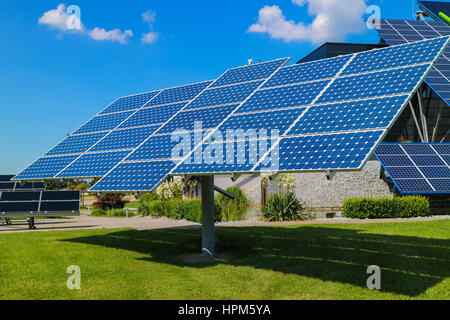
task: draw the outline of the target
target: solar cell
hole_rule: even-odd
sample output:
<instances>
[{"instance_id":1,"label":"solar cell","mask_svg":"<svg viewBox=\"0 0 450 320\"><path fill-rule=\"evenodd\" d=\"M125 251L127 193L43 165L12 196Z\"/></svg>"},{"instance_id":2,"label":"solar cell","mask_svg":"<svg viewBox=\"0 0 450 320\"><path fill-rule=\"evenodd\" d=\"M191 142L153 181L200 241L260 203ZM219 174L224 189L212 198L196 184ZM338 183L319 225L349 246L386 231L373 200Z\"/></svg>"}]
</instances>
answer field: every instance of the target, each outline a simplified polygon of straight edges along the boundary
<instances>
[{"instance_id":1,"label":"solar cell","mask_svg":"<svg viewBox=\"0 0 450 320\"><path fill-rule=\"evenodd\" d=\"M61 178L78 177L100 177L106 174L113 167L120 161L126 157L130 153L127 151L121 151L117 152L105 152L89 154L86 154L82 156L55 177Z\"/></svg>"},{"instance_id":2,"label":"solar cell","mask_svg":"<svg viewBox=\"0 0 450 320\"><path fill-rule=\"evenodd\" d=\"M63 141L46 154L46 156L55 155L72 154L85 152L87 150L101 139L107 134L105 133L93 133L95 134L77 135L70 136Z\"/></svg>"},{"instance_id":3,"label":"solar cell","mask_svg":"<svg viewBox=\"0 0 450 320\"><path fill-rule=\"evenodd\" d=\"M149 136L155 132L159 127L157 126L149 126L147 127L143 127L130 129L118 130L114 131L90 150L91 152L100 151L110 150L127 149L132 149L137 147L141 143Z\"/></svg>"},{"instance_id":4,"label":"solar cell","mask_svg":"<svg viewBox=\"0 0 450 320\"><path fill-rule=\"evenodd\" d=\"M135 95L119 98L99 114L105 114L122 111L139 109L157 95L161 91L155 91L153 92Z\"/></svg>"},{"instance_id":5,"label":"solar cell","mask_svg":"<svg viewBox=\"0 0 450 320\"><path fill-rule=\"evenodd\" d=\"M194 130L195 122L202 122L202 129L209 129L214 128L226 118L238 105L234 104L233 105L229 105L211 108L195 110L189 110L181 112L176 116L166 125L157 131L158 134L169 133L181 130L190 131Z\"/></svg>"},{"instance_id":6,"label":"solar cell","mask_svg":"<svg viewBox=\"0 0 450 320\"><path fill-rule=\"evenodd\" d=\"M69 156L65 156L42 158L39 159L13 179L17 180L38 179L52 178L73 161L79 156L76 155Z\"/></svg>"},{"instance_id":7,"label":"solar cell","mask_svg":"<svg viewBox=\"0 0 450 320\"><path fill-rule=\"evenodd\" d=\"M178 103L176 104L159 106L157 107L145 108L140 110L132 116L119 127L124 128L140 126L154 124L163 124L184 107L187 103Z\"/></svg>"},{"instance_id":8,"label":"solar cell","mask_svg":"<svg viewBox=\"0 0 450 320\"><path fill-rule=\"evenodd\" d=\"M154 106L166 104L171 104L177 102L192 100L195 97L212 83L212 81L206 81L200 83L172 88L163 90L160 94L150 101L147 106Z\"/></svg>"},{"instance_id":9,"label":"solar cell","mask_svg":"<svg viewBox=\"0 0 450 320\"><path fill-rule=\"evenodd\" d=\"M385 143L380 145L376 152L377 157L399 190L400 193L405 194L447 193L450 191L447 184L450 179L450 167L442 160L446 155L439 152L449 151L450 143L437 144L433 143Z\"/></svg>"},{"instance_id":10,"label":"solar cell","mask_svg":"<svg viewBox=\"0 0 450 320\"><path fill-rule=\"evenodd\" d=\"M125 112L118 113L105 115L99 115L93 118L80 128L73 134L80 134L94 132L111 130L121 123L130 116L134 112L129 111Z\"/></svg>"},{"instance_id":11,"label":"solar cell","mask_svg":"<svg viewBox=\"0 0 450 320\"><path fill-rule=\"evenodd\" d=\"M285 64L289 60L288 58L284 58L262 63L253 64L246 66L234 68L229 70L216 81L214 83L211 87L215 87L233 84L244 82L264 79L268 77L276 70L281 66Z\"/></svg>"},{"instance_id":12,"label":"solar cell","mask_svg":"<svg viewBox=\"0 0 450 320\"><path fill-rule=\"evenodd\" d=\"M294 107L305 106L311 103L314 99L325 87L330 81L319 81L317 82L313 82L283 87L260 90L255 93L244 105L239 108L239 112L249 112L253 111L277 109L289 107Z\"/></svg>"},{"instance_id":13,"label":"solar cell","mask_svg":"<svg viewBox=\"0 0 450 320\"><path fill-rule=\"evenodd\" d=\"M380 35L385 39L387 43L394 46L400 44L438 37L446 36L450 35L450 27L443 22L435 21L395 20L381 20L381 24L376 28ZM425 80L428 85L450 106L450 75L448 71L450 70L450 48L447 47Z\"/></svg>"},{"instance_id":14,"label":"solar cell","mask_svg":"<svg viewBox=\"0 0 450 320\"><path fill-rule=\"evenodd\" d=\"M201 108L220 105L237 103L242 102L257 88L261 85L262 81L253 82L233 85L225 87L213 88L205 91L191 103L189 105L186 109L190 109Z\"/></svg>"},{"instance_id":15,"label":"solar cell","mask_svg":"<svg viewBox=\"0 0 450 320\"><path fill-rule=\"evenodd\" d=\"M347 63L351 56L344 56L336 58L320 60L308 63L297 64L289 66L283 68L266 83L262 88L267 88L291 84L306 82L331 78L335 76L343 66Z\"/></svg>"},{"instance_id":16,"label":"solar cell","mask_svg":"<svg viewBox=\"0 0 450 320\"><path fill-rule=\"evenodd\" d=\"M143 191L152 190L167 174L175 165L172 161L155 161L151 162L139 162L121 163L112 171L95 185L95 190L102 191L118 190L123 191Z\"/></svg>"},{"instance_id":17,"label":"solar cell","mask_svg":"<svg viewBox=\"0 0 450 320\"><path fill-rule=\"evenodd\" d=\"M321 105L311 107L303 116L294 128L289 133L294 135L303 134L323 133L341 131L348 131L369 129L384 128L388 127L396 115L400 113L408 97L406 95L392 97L371 99L365 100L342 103Z\"/></svg>"}]
</instances>

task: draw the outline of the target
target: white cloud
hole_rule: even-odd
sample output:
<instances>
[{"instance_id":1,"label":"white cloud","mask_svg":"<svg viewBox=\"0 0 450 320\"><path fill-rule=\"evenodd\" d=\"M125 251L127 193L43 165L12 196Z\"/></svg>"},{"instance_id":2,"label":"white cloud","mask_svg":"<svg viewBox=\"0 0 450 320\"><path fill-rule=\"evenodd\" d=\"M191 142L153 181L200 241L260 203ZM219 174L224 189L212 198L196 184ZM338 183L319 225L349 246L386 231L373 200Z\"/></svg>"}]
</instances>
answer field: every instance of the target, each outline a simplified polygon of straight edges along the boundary
<instances>
[{"instance_id":1,"label":"white cloud","mask_svg":"<svg viewBox=\"0 0 450 320\"><path fill-rule=\"evenodd\" d=\"M84 35L88 36L92 39L98 41L111 41L123 44L127 43L128 38L133 36L132 30L127 30L123 31L119 29L107 30L104 28L96 27L91 30L85 28L79 19L75 23L82 27L78 29L69 28L70 24L74 25L74 21L69 20L77 17L68 13L65 4L61 4L55 9L53 9L46 12L40 17L38 23L50 26L64 32L72 32L76 31Z\"/></svg>"},{"instance_id":2,"label":"white cloud","mask_svg":"<svg viewBox=\"0 0 450 320\"><path fill-rule=\"evenodd\" d=\"M308 3L308 13L316 17L310 25L286 19L281 9L277 5L263 7L259 12L258 22L249 27L248 32L269 34L271 38L283 40L287 42L294 41L309 41L313 43L319 43L327 41L340 41L345 40L347 34L364 32L365 26L363 16L367 10L367 6L364 0L292 0L292 3L301 7Z\"/></svg>"},{"instance_id":3,"label":"white cloud","mask_svg":"<svg viewBox=\"0 0 450 320\"><path fill-rule=\"evenodd\" d=\"M158 38L158 33L152 32L148 32L150 33L144 33L142 37L142 42L150 44L156 42Z\"/></svg>"},{"instance_id":4,"label":"white cloud","mask_svg":"<svg viewBox=\"0 0 450 320\"><path fill-rule=\"evenodd\" d=\"M78 18L74 14L73 18L78 20L78 24L81 25L81 29L76 29L70 28L69 30L68 24L69 18L73 15L69 15L66 10L66 6L64 4L60 4L56 9L53 9L46 12L39 18L38 23L41 24L47 25L54 28L64 31L83 31L84 28Z\"/></svg>"},{"instance_id":5,"label":"white cloud","mask_svg":"<svg viewBox=\"0 0 450 320\"><path fill-rule=\"evenodd\" d=\"M103 28L99 28L97 27L93 29L93 30L89 32L89 36L93 39L99 41L115 41L123 44L127 43L127 38L133 36L133 32L130 30L121 31L120 29L116 29L108 31Z\"/></svg>"},{"instance_id":6,"label":"white cloud","mask_svg":"<svg viewBox=\"0 0 450 320\"><path fill-rule=\"evenodd\" d=\"M150 44L155 42L158 40L159 34L156 32L152 32L154 25L156 22L156 14L154 11L150 10L145 12L142 15L142 19L148 26L150 30L150 32L146 33L144 33L141 39L143 43L145 43Z\"/></svg>"}]
</instances>

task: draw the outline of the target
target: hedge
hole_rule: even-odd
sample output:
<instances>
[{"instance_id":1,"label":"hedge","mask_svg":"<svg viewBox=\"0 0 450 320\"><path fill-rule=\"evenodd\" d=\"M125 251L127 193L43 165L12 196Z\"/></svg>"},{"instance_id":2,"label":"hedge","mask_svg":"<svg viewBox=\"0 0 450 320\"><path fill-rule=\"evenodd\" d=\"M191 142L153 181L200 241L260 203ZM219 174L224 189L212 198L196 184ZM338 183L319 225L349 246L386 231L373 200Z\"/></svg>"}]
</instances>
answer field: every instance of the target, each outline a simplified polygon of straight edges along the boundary
<instances>
[{"instance_id":1,"label":"hedge","mask_svg":"<svg viewBox=\"0 0 450 320\"><path fill-rule=\"evenodd\" d=\"M422 196L404 196L406 197L382 198L356 198L346 199L344 202L344 217L351 218L367 219L388 218L399 218L422 217L430 215L430 208L428 199Z\"/></svg>"}]
</instances>

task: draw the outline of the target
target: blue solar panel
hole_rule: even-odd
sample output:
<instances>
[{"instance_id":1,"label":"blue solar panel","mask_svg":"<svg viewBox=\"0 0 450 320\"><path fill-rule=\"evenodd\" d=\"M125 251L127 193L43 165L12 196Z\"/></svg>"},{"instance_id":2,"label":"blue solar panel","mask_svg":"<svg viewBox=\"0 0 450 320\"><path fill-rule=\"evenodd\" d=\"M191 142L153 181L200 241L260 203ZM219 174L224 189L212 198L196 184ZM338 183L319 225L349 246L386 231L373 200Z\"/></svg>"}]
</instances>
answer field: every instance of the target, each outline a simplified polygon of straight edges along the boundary
<instances>
[{"instance_id":1,"label":"blue solar panel","mask_svg":"<svg viewBox=\"0 0 450 320\"><path fill-rule=\"evenodd\" d=\"M428 180L436 190L439 190L444 193L450 193L450 179L430 179Z\"/></svg>"},{"instance_id":2,"label":"blue solar panel","mask_svg":"<svg viewBox=\"0 0 450 320\"><path fill-rule=\"evenodd\" d=\"M325 135L307 136L287 138L282 139L279 146L279 171L303 171L326 170L335 170L356 169L361 167L364 162L371 155L373 147L383 135L383 131L369 131L367 132L347 133L339 134ZM256 169L257 172L262 169L261 167ZM271 155L271 157L277 158L277 156Z\"/></svg>"},{"instance_id":3,"label":"blue solar panel","mask_svg":"<svg viewBox=\"0 0 450 320\"><path fill-rule=\"evenodd\" d=\"M430 66L428 65L418 65L420 66L407 67L399 69L378 72L340 78L333 82L323 95L319 98L318 103L324 103L345 100L357 99L398 94L404 94L412 92L418 86L418 80L424 77Z\"/></svg>"},{"instance_id":4,"label":"blue solar panel","mask_svg":"<svg viewBox=\"0 0 450 320\"><path fill-rule=\"evenodd\" d=\"M106 152L90 154L86 154L82 156L65 169L59 174L57 176L58 178L85 177L100 177L106 174L110 170L119 162L128 155L129 151L121 151L117 152Z\"/></svg>"},{"instance_id":5,"label":"blue solar panel","mask_svg":"<svg viewBox=\"0 0 450 320\"><path fill-rule=\"evenodd\" d=\"M343 67L351 57L350 55L331 59L326 59L313 62L293 65L281 68L263 87L264 88L286 85L331 78L335 76Z\"/></svg>"},{"instance_id":6,"label":"blue solar panel","mask_svg":"<svg viewBox=\"0 0 450 320\"><path fill-rule=\"evenodd\" d=\"M156 161L154 162L143 162L123 163L119 164L115 170L114 170L95 185L90 191L109 191L113 190L124 191L143 191L152 190L167 174L175 165L172 161Z\"/></svg>"},{"instance_id":7,"label":"blue solar panel","mask_svg":"<svg viewBox=\"0 0 450 320\"><path fill-rule=\"evenodd\" d=\"M183 86L164 90L147 105L149 106L153 106L165 104L170 104L183 101L191 100L194 98L212 83L212 81L207 81L199 83L196 84Z\"/></svg>"},{"instance_id":8,"label":"blue solar panel","mask_svg":"<svg viewBox=\"0 0 450 320\"><path fill-rule=\"evenodd\" d=\"M124 112L120 113L105 115L100 115L93 118L80 128L73 134L79 134L93 132L112 130L130 116L133 112L127 111L129 112Z\"/></svg>"},{"instance_id":9,"label":"blue solar panel","mask_svg":"<svg viewBox=\"0 0 450 320\"><path fill-rule=\"evenodd\" d=\"M137 112L121 125L120 124L120 128L134 127L153 124L160 124L164 123L184 107L187 103L179 103L177 104L160 106L156 107L142 109Z\"/></svg>"},{"instance_id":10,"label":"blue solar panel","mask_svg":"<svg viewBox=\"0 0 450 320\"><path fill-rule=\"evenodd\" d=\"M188 131L194 130L195 122L201 122L203 129L209 129L217 127L238 105L229 105L225 106L211 108L187 111L182 112L172 119L169 123L159 130L158 129L157 134L170 133L181 130Z\"/></svg>"},{"instance_id":11,"label":"blue solar panel","mask_svg":"<svg viewBox=\"0 0 450 320\"><path fill-rule=\"evenodd\" d=\"M138 109L142 107L159 93L159 91L155 91L153 92L147 93L129 96L120 98L113 103L108 107L99 114L104 114L122 111Z\"/></svg>"},{"instance_id":12,"label":"blue solar panel","mask_svg":"<svg viewBox=\"0 0 450 320\"><path fill-rule=\"evenodd\" d=\"M261 85L262 81L253 82L229 86L210 89L205 91L190 104L186 109L190 109L206 107L233 103L242 102L257 88Z\"/></svg>"},{"instance_id":13,"label":"blue solar panel","mask_svg":"<svg viewBox=\"0 0 450 320\"><path fill-rule=\"evenodd\" d=\"M407 95L393 97L372 99L352 102L322 105L311 107L300 120L290 133L295 135L300 134L323 133L341 131L347 131L368 129L387 128L395 117L403 108L409 96Z\"/></svg>"},{"instance_id":14,"label":"blue solar panel","mask_svg":"<svg viewBox=\"0 0 450 320\"><path fill-rule=\"evenodd\" d=\"M314 82L271 89L266 89L257 91L244 105L239 108L239 112L245 112L276 109L290 107L304 106L310 104L314 99L325 87L329 81L317 81L319 82Z\"/></svg>"},{"instance_id":15,"label":"blue solar panel","mask_svg":"<svg viewBox=\"0 0 450 320\"><path fill-rule=\"evenodd\" d=\"M440 11L448 16L450 16L450 3L448 2L436 1L418 1L419 7L423 10L424 10L435 19L440 19L439 16Z\"/></svg>"},{"instance_id":16,"label":"blue solar panel","mask_svg":"<svg viewBox=\"0 0 450 320\"><path fill-rule=\"evenodd\" d=\"M14 178L14 179L19 180L33 179L52 178L78 157L76 154L71 156L51 157L38 159L38 160Z\"/></svg>"},{"instance_id":17,"label":"blue solar panel","mask_svg":"<svg viewBox=\"0 0 450 320\"><path fill-rule=\"evenodd\" d=\"M430 193L434 192L434 191L427 181L428 180L422 179L400 179L396 180L396 182L400 190L407 190L409 191L404 193Z\"/></svg>"},{"instance_id":18,"label":"blue solar panel","mask_svg":"<svg viewBox=\"0 0 450 320\"><path fill-rule=\"evenodd\" d=\"M267 134L271 134L269 130L279 130L279 134L284 134L287 129L292 125L305 110L305 108L297 108L299 109L294 109L275 111L248 114L232 115L219 129L224 132L227 130L246 130L244 131L253 130L259 134L260 130L266 130Z\"/></svg>"},{"instance_id":19,"label":"blue solar panel","mask_svg":"<svg viewBox=\"0 0 450 320\"><path fill-rule=\"evenodd\" d=\"M450 178L450 166L441 160L447 155L439 153L449 151L450 144L420 143L406 143L402 144L396 143L386 143L380 145L376 153L376 155L401 193L406 194L447 193L449 192L447 183ZM404 156L398 156L398 154L404 154Z\"/></svg>"},{"instance_id":20,"label":"blue solar panel","mask_svg":"<svg viewBox=\"0 0 450 320\"><path fill-rule=\"evenodd\" d=\"M194 138L194 133L190 133L185 133L178 135L166 134L168 135L156 135L151 137L141 146L136 150L126 159L127 161L146 160L164 160L173 158L172 152L175 146L179 144L185 142L182 140L185 136L189 143L188 147L189 147L187 154L176 154L174 158L185 157L192 147L192 142ZM203 139L203 135L202 131L197 133L200 141Z\"/></svg>"},{"instance_id":21,"label":"blue solar panel","mask_svg":"<svg viewBox=\"0 0 450 320\"><path fill-rule=\"evenodd\" d=\"M45 155L58 155L80 153L84 152L87 150L101 139L107 134L105 133L93 133L95 134L78 135L70 136L63 141Z\"/></svg>"},{"instance_id":22,"label":"blue solar panel","mask_svg":"<svg viewBox=\"0 0 450 320\"><path fill-rule=\"evenodd\" d=\"M384 54L384 49L378 49L363 53L357 53L354 58L345 69L342 73L342 75L346 75L372 71L377 70L394 68L421 63L428 63L432 62L440 51L447 40L446 38L438 38L431 41L423 42L423 41L415 43L410 46L400 46L392 48L389 55ZM424 40L421 36L418 40Z\"/></svg>"},{"instance_id":23,"label":"blue solar panel","mask_svg":"<svg viewBox=\"0 0 450 320\"><path fill-rule=\"evenodd\" d=\"M91 152L108 150L127 149L135 148L148 137L156 131L158 127L156 126L148 126L150 127L145 127L129 129L119 130L114 131L106 137L100 142L91 149Z\"/></svg>"},{"instance_id":24,"label":"blue solar panel","mask_svg":"<svg viewBox=\"0 0 450 320\"><path fill-rule=\"evenodd\" d=\"M250 172L252 168L260 161L266 152L270 149L272 141L268 138L263 140L235 140L227 142L217 143L206 143L202 144L202 158L200 162L196 161L194 154L189 157L177 167L174 173L182 174L197 173L207 173L211 172L218 173L226 173L235 171L244 172Z\"/></svg>"},{"instance_id":25,"label":"blue solar panel","mask_svg":"<svg viewBox=\"0 0 450 320\"><path fill-rule=\"evenodd\" d=\"M211 87L215 87L239 83L244 82L264 79L268 77L275 71L289 60L288 58L285 58L272 61L245 66L232 69L229 70L215 82Z\"/></svg>"},{"instance_id":26,"label":"blue solar panel","mask_svg":"<svg viewBox=\"0 0 450 320\"><path fill-rule=\"evenodd\" d=\"M443 22L433 21L387 20L382 20L377 30L389 45L394 45L422 40L432 38L446 36L450 35L450 27ZM450 70L450 47L447 47L444 51L443 55L436 61L435 65L425 80L437 94L450 105L450 75L448 71Z\"/></svg>"}]
</instances>

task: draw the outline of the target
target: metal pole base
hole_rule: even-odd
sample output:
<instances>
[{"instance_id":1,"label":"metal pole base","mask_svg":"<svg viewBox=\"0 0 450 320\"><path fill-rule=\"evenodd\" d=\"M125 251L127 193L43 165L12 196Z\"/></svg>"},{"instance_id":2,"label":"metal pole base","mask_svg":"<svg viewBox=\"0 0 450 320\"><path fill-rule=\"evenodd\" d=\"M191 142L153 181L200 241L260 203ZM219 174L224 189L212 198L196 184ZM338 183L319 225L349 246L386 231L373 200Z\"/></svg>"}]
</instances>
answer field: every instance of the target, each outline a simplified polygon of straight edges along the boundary
<instances>
[{"instance_id":1,"label":"metal pole base","mask_svg":"<svg viewBox=\"0 0 450 320\"><path fill-rule=\"evenodd\" d=\"M214 192L214 176L203 176L200 178L202 186L202 254L204 258L210 259L214 259L215 255L215 215Z\"/></svg>"}]
</instances>

